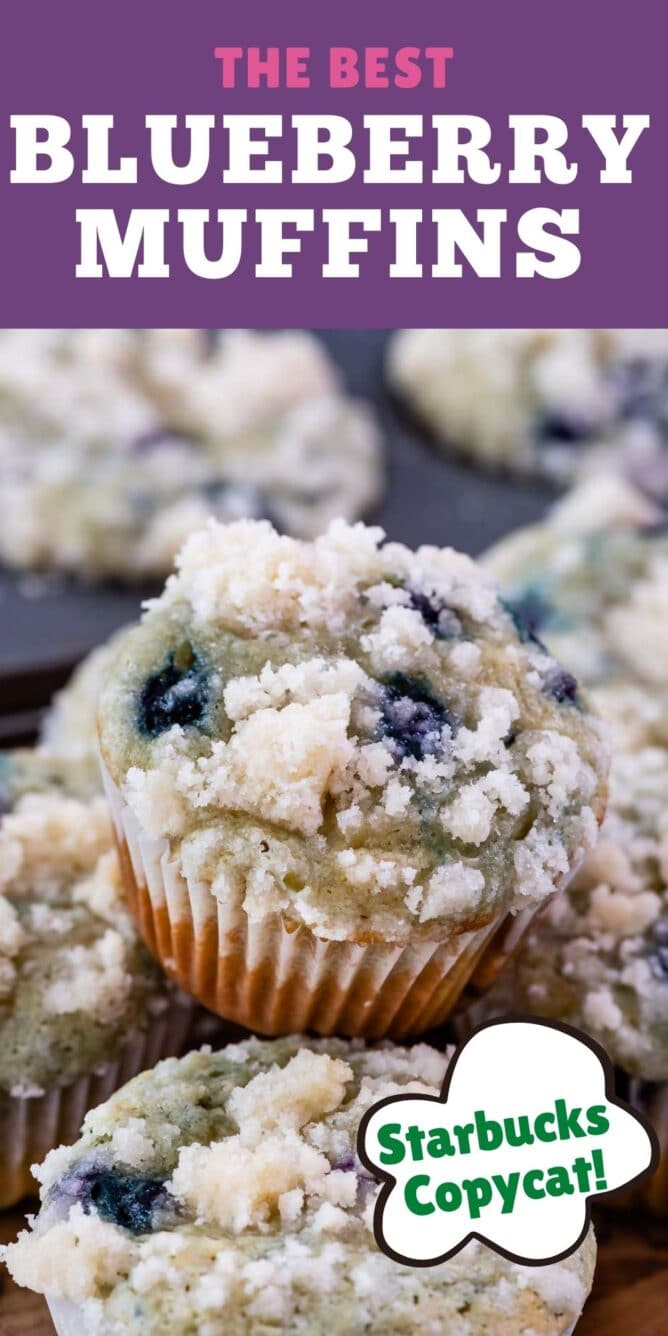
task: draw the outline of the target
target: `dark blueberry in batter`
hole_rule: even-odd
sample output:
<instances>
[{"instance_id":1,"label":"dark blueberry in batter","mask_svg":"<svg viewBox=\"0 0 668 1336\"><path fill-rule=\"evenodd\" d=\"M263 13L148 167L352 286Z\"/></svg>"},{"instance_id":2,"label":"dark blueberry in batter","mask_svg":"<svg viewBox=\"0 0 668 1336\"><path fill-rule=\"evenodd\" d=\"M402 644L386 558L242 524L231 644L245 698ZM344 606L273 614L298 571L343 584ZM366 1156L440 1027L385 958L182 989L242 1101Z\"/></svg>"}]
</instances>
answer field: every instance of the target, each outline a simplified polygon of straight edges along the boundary
<instances>
[{"instance_id":1,"label":"dark blueberry in batter","mask_svg":"<svg viewBox=\"0 0 668 1336\"><path fill-rule=\"evenodd\" d=\"M653 926L653 935L655 940L662 945L668 946L668 917L665 916L658 919Z\"/></svg>"},{"instance_id":2,"label":"dark blueberry in batter","mask_svg":"<svg viewBox=\"0 0 668 1336\"><path fill-rule=\"evenodd\" d=\"M447 725L455 732L456 723L453 717L425 684L403 673L396 673L385 679L381 703L382 719L381 734L391 740L400 759L409 756L420 759L437 751L443 727Z\"/></svg>"},{"instance_id":3,"label":"dark blueberry in batter","mask_svg":"<svg viewBox=\"0 0 668 1336\"><path fill-rule=\"evenodd\" d=\"M150 737L157 737L174 725L186 726L200 723L206 711L208 703L208 674L189 644L185 644L176 651L169 653L165 666L146 680L140 696L138 711L139 728Z\"/></svg>"},{"instance_id":4,"label":"dark blueberry in batter","mask_svg":"<svg viewBox=\"0 0 668 1336\"><path fill-rule=\"evenodd\" d=\"M262 492L255 487L228 482L222 479L217 479L204 484L197 490L210 506L214 515L219 514L227 520L238 518L267 519L279 532L281 527L275 513Z\"/></svg>"},{"instance_id":5,"label":"dark blueberry in batter","mask_svg":"<svg viewBox=\"0 0 668 1336\"><path fill-rule=\"evenodd\" d=\"M668 982L668 917L662 917L655 922L652 931L653 939L656 944L649 956L649 962L653 975L664 982Z\"/></svg>"},{"instance_id":6,"label":"dark blueberry in batter","mask_svg":"<svg viewBox=\"0 0 668 1336\"><path fill-rule=\"evenodd\" d=\"M638 532L641 537L650 539L662 537L668 534L668 512L664 512L661 516L644 525L638 527Z\"/></svg>"},{"instance_id":7,"label":"dark blueberry in batter","mask_svg":"<svg viewBox=\"0 0 668 1336\"><path fill-rule=\"evenodd\" d=\"M652 972L655 976L663 981L668 981L668 946L659 946L655 951L650 954L649 961Z\"/></svg>"},{"instance_id":8,"label":"dark blueberry in batter","mask_svg":"<svg viewBox=\"0 0 668 1336\"><path fill-rule=\"evenodd\" d=\"M332 1169L347 1172L355 1172L357 1180L358 1190L363 1194L376 1187L377 1181L356 1158L352 1153L335 1162Z\"/></svg>"},{"instance_id":9,"label":"dark blueberry in batter","mask_svg":"<svg viewBox=\"0 0 668 1336\"><path fill-rule=\"evenodd\" d=\"M342 1157L333 1164L333 1169L345 1172L356 1170L357 1164L354 1154L351 1153Z\"/></svg>"},{"instance_id":10,"label":"dark blueberry in batter","mask_svg":"<svg viewBox=\"0 0 668 1336\"><path fill-rule=\"evenodd\" d=\"M0 817L4 816L11 812L13 805L11 794L8 786L0 780Z\"/></svg>"},{"instance_id":11,"label":"dark blueberry in batter","mask_svg":"<svg viewBox=\"0 0 668 1336\"><path fill-rule=\"evenodd\" d=\"M612 379L619 405L620 415L627 420L642 420L656 423L663 430L668 432L668 366L641 358L637 358L615 368L612 374Z\"/></svg>"},{"instance_id":12,"label":"dark blueberry in batter","mask_svg":"<svg viewBox=\"0 0 668 1336\"><path fill-rule=\"evenodd\" d=\"M592 438L593 431L591 425L580 420L574 419L556 412L551 412L545 414L538 419L534 429L536 438L540 444L546 444L552 442L576 446Z\"/></svg>"},{"instance_id":13,"label":"dark blueberry in batter","mask_svg":"<svg viewBox=\"0 0 668 1336\"><path fill-rule=\"evenodd\" d=\"M549 625L552 617L552 610L548 601L539 589L528 586L523 592L509 600L501 599L501 603L511 618L521 641L525 643L530 642L543 646L538 636L538 631Z\"/></svg>"},{"instance_id":14,"label":"dark blueberry in batter","mask_svg":"<svg viewBox=\"0 0 668 1336\"><path fill-rule=\"evenodd\" d=\"M577 703L578 693L578 686L577 681L573 675L558 667L549 672L543 682L543 690L553 699L559 703Z\"/></svg>"},{"instance_id":15,"label":"dark blueberry in batter","mask_svg":"<svg viewBox=\"0 0 668 1336\"><path fill-rule=\"evenodd\" d=\"M411 588L407 590L410 598L410 606L419 613L425 623L432 631L436 638L444 640L455 639L461 636L463 631L461 620L454 611L436 597L428 595L422 591Z\"/></svg>"},{"instance_id":16,"label":"dark blueberry in batter","mask_svg":"<svg viewBox=\"0 0 668 1336\"><path fill-rule=\"evenodd\" d=\"M66 1176L52 1189L51 1200L60 1200L66 1208L79 1201L88 1214L93 1209L103 1219L136 1234L148 1233L153 1227L153 1216L155 1210L167 1205L168 1199L163 1180L125 1173L112 1166L92 1166L88 1164Z\"/></svg>"},{"instance_id":17,"label":"dark blueberry in batter","mask_svg":"<svg viewBox=\"0 0 668 1336\"><path fill-rule=\"evenodd\" d=\"M100 1172L91 1185L89 1197L91 1204L102 1218L136 1234L148 1233L152 1228L154 1210L166 1200L163 1180L122 1174L116 1171Z\"/></svg>"},{"instance_id":18,"label":"dark blueberry in batter","mask_svg":"<svg viewBox=\"0 0 668 1336\"><path fill-rule=\"evenodd\" d=\"M132 454L151 454L152 450L158 450L162 445L166 445L171 441L175 441L174 432L168 432L164 426L154 426L150 432L143 432L139 436L135 436L131 446Z\"/></svg>"}]
</instances>

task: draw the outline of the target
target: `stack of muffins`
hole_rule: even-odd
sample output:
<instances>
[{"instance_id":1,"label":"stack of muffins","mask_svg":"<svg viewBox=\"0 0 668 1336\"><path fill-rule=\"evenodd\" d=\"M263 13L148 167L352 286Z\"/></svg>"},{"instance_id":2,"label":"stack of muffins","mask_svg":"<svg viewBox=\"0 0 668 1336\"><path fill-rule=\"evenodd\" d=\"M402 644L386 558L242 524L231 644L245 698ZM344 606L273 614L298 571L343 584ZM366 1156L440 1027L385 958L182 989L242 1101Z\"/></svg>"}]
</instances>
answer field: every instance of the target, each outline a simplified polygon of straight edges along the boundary
<instances>
[{"instance_id":1,"label":"stack of muffins","mask_svg":"<svg viewBox=\"0 0 668 1336\"><path fill-rule=\"evenodd\" d=\"M519 606L500 598L491 575L453 550L384 543L382 531L337 521L311 543L278 534L267 521L211 522L188 538L163 592L115 648L75 683L83 713L96 694L95 673L105 677L97 711L103 775L119 856L110 851L100 795L71 797L55 774L37 795L34 779L7 786L14 805L2 828L17 845L31 820L62 832L63 856L16 854L2 906L2 947L7 959L7 1027L22 1004L48 1049L66 1033L75 1055L34 1071L15 1057L8 1098L25 1105L67 1090L143 1031L146 1066L151 998L160 998L162 1018L192 1014L194 1002L265 1037L161 1061L86 1116L78 1143L52 1150L37 1169L43 1205L31 1228L4 1252L14 1278L46 1295L60 1333L196 1334L439 1331L566 1336L576 1323L593 1278L593 1235L567 1260L544 1268L520 1267L474 1241L452 1261L430 1269L401 1267L378 1250L371 1225L378 1187L355 1156L356 1130L368 1105L399 1090L435 1093L442 1082L448 1056L423 1045L395 1046L445 1022L468 997L490 984L537 913L592 852L606 807L608 746L572 673L545 650ZM37 764L54 771L72 704L58 701ZM82 727L65 764L90 781L90 747ZM52 814L74 802L87 804L75 819ZM188 1043L171 1020L166 1028L176 1049ZM73 1138L59 1125L50 1144Z\"/></svg>"}]
</instances>

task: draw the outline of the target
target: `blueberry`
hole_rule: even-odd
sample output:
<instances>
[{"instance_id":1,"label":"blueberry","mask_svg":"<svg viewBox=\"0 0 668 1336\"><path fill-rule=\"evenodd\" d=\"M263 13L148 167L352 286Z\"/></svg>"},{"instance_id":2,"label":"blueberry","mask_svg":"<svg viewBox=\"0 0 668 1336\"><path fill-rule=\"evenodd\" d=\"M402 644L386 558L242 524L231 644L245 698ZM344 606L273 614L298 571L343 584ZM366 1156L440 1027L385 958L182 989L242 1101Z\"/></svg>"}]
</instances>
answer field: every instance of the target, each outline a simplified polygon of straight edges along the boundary
<instances>
[{"instance_id":1,"label":"blueberry","mask_svg":"<svg viewBox=\"0 0 668 1336\"><path fill-rule=\"evenodd\" d=\"M169 437L167 431L162 427L158 426L140 434L133 439L130 447L133 454L139 455L146 454L150 454L154 449L159 447L164 444Z\"/></svg>"},{"instance_id":2,"label":"blueberry","mask_svg":"<svg viewBox=\"0 0 668 1336\"><path fill-rule=\"evenodd\" d=\"M668 513L664 513L660 516L658 516L644 525L638 527L637 531L640 537L652 539L657 538L661 538L668 535Z\"/></svg>"},{"instance_id":3,"label":"blueberry","mask_svg":"<svg viewBox=\"0 0 668 1336\"><path fill-rule=\"evenodd\" d=\"M549 671L543 682L543 691L558 703L577 703L578 691L578 683L574 676L565 670L556 667Z\"/></svg>"},{"instance_id":4,"label":"blueberry","mask_svg":"<svg viewBox=\"0 0 668 1336\"><path fill-rule=\"evenodd\" d=\"M662 917L657 920L652 929L652 933L655 945L648 958L651 970L654 976L664 982L668 982L668 917Z\"/></svg>"},{"instance_id":5,"label":"blueberry","mask_svg":"<svg viewBox=\"0 0 668 1336\"><path fill-rule=\"evenodd\" d=\"M377 1181L356 1158L352 1153L342 1157L333 1164L332 1169L345 1172L355 1172L357 1181L357 1188L362 1194L366 1194L369 1190L377 1186Z\"/></svg>"},{"instance_id":6,"label":"blueberry","mask_svg":"<svg viewBox=\"0 0 668 1336\"><path fill-rule=\"evenodd\" d=\"M145 1234L153 1228L154 1211L167 1205L168 1198L163 1179L128 1174L114 1167L91 1166L87 1165L67 1176L57 1184L51 1195L53 1200L60 1200L67 1206L79 1202L87 1214L93 1209L103 1219L135 1234Z\"/></svg>"},{"instance_id":7,"label":"blueberry","mask_svg":"<svg viewBox=\"0 0 668 1336\"><path fill-rule=\"evenodd\" d=\"M650 967L654 976L665 982L668 981L668 946L658 946L650 955L649 959Z\"/></svg>"},{"instance_id":8,"label":"blueberry","mask_svg":"<svg viewBox=\"0 0 668 1336\"><path fill-rule=\"evenodd\" d=\"M332 1167L335 1170L346 1172L350 1172L357 1169L357 1163L355 1155L350 1153L336 1161Z\"/></svg>"},{"instance_id":9,"label":"blueberry","mask_svg":"<svg viewBox=\"0 0 668 1336\"><path fill-rule=\"evenodd\" d=\"M206 711L208 703L208 674L190 645L186 643L176 651L169 653L164 667L146 679L139 698L138 719L140 729L154 739L174 725L186 726L200 723Z\"/></svg>"},{"instance_id":10,"label":"blueberry","mask_svg":"<svg viewBox=\"0 0 668 1336\"><path fill-rule=\"evenodd\" d=\"M537 420L534 429L534 433L539 443L545 443L556 442L561 444L576 445L581 444L592 437L592 425L558 412L547 412Z\"/></svg>"},{"instance_id":11,"label":"blueberry","mask_svg":"<svg viewBox=\"0 0 668 1336\"><path fill-rule=\"evenodd\" d=\"M642 420L656 423L663 430L668 432L668 365L640 358L635 358L615 368L612 374L612 381L622 418L626 420Z\"/></svg>"},{"instance_id":12,"label":"blueberry","mask_svg":"<svg viewBox=\"0 0 668 1336\"><path fill-rule=\"evenodd\" d=\"M229 482L222 479L215 479L201 485L198 491L208 505L215 516L228 522L236 519L247 518L267 520L280 532L280 525L274 512L263 493L252 485Z\"/></svg>"},{"instance_id":13,"label":"blueberry","mask_svg":"<svg viewBox=\"0 0 668 1336\"><path fill-rule=\"evenodd\" d=\"M410 606L419 613L426 625L430 628L437 639L446 640L460 638L463 630L461 621L455 612L435 596L413 588L407 590L410 600Z\"/></svg>"},{"instance_id":14,"label":"blueberry","mask_svg":"<svg viewBox=\"0 0 668 1336\"><path fill-rule=\"evenodd\" d=\"M652 929L654 938L661 946L668 946L668 916L663 916L656 920Z\"/></svg>"},{"instance_id":15,"label":"blueberry","mask_svg":"<svg viewBox=\"0 0 668 1336\"><path fill-rule=\"evenodd\" d=\"M396 673L385 679L381 702L382 722L382 734L390 739L398 756L402 758L410 756L420 760L438 750L442 731L446 725L455 730L455 720L442 703L432 693L427 685L403 673Z\"/></svg>"},{"instance_id":16,"label":"blueberry","mask_svg":"<svg viewBox=\"0 0 668 1336\"><path fill-rule=\"evenodd\" d=\"M538 588L529 586L511 600L501 599L501 604L511 618L520 639L523 643L532 642L544 648L536 632L549 625L553 615L549 602Z\"/></svg>"},{"instance_id":17,"label":"blueberry","mask_svg":"<svg viewBox=\"0 0 668 1336\"><path fill-rule=\"evenodd\" d=\"M163 1180L151 1178L108 1172L99 1175L91 1185L90 1200L100 1217L135 1234L147 1233L152 1228L154 1210L167 1199Z\"/></svg>"}]
</instances>

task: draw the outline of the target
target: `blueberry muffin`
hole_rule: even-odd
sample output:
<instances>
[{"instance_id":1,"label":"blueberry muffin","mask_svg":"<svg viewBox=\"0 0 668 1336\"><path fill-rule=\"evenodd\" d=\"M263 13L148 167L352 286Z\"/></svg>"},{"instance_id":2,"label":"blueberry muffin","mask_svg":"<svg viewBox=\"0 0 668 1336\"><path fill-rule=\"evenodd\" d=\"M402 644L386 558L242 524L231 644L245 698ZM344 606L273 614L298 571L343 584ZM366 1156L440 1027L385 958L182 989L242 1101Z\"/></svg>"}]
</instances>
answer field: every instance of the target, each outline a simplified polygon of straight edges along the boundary
<instances>
[{"instance_id":1,"label":"blueberry muffin","mask_svg":"<svg viewBox=\"0 0 668 1336\"><path fill-rule=\"evenodd\" d=\"M564 1020L592 1034L628 1074L650 1081L668 1080L668 756L662 748L647 748L613 758L609 807L599 841L573 879L567 893L556 897L533 929L515 964L515 996L522 1009Z\"/></svg>"},{"instance_id":2,"label":"blueberry muffin","mask_svg":"<svg viewBox=\"0 0 668 1336\"><path fill-rule=\"evenodd\" d=\"M100 740L129 895L146 939L170 973L219 1014L270 1034L306 1029L379 1036L419 1031L443 1019L483 957L500 961L503 942L566 880L594 841L605 802L607 749L571 674L562 670L497 595L495 585L469 558L449 549L384 544L382 530L336 523L313 544L279 536L268 523L211 524L188 540L163 593L131 633L100 698Z\"/></svg>"},{"instance_id":3,"label":"blueberry muffin","mask_svg":"<svg viewBox=\"0 0 668 1336\"><path fill-rule=\"evenodd\" d=\"M401 1091L435 1094L442 1083L447 1058L428 1047L367 1049L341 1041L251 1040L213 1054L205 1050L165 1063L137 1078L87 1117L78 1144L52 1153L40 1168L42 1207L31 1229L2 1251L13 1278L47 1296L58 1331L73 1336L94 1330L100 1336L190 1336L241 1336L276 1331L347 1336L363 1331L391 1336L407 1331L506 1336L564 1336L573 1330L591 1285L596 1250L592 1232L567 1260L545 1267L521 1267L474 1241L447 1263L423 1269L400 1266L378 1250L371 1227L378 1186L356 1157L356 1136L361 1116L373 1101Z\"/></svg>"},{"instance_id":4,"label":"blueberry muffin","mask_svg":"<svg viewBox=\"0 0 668 1336\"><path fill-rule=\"evenodd\" d=\"M223 519L270 514L268 499L256 488L234 484L221 478L197 441L181 439L157 429L128 443L124 451L94 451L54 440L28 449L19 437L10 456L0 459L0 496L4 526L0 538L0 556L9 566L64 570L97 579L148 579L162 576L171 569L173 556L189 532L204 523L210 514Z\"/></svg>"},{"instance_id":5,"label":"blueberry muffin","mask_svg":"<svg viewBox=\"0 0 668 1336\"><path fill-rule=\"evenodd\" d=\"M637 493L611 482L579 487L544 523L511 536L490 553L486 561L499 578L510 604L548 645L590 685L592 699L613 726L616 748L612 761L610 804L598 842L564 894L556 898L533 930L514 967L487 1002L492 1010L514 1008L568 1021L599 1039L617 1065L619 1089L652 1118L664 1151L658 1173L641 1188L642 1199L658 1212L668 1213L668 673L663 643L668 605L668 539L663 524Z\"/></svg>"},{"instance_id":6,"label":"blueberry muffin","mask_svg":"<svg viewBox=\"0 0 668 1336\"><path fill-rule=\"evenodd\" d=\"M0 458L13 439L23 438L27 444L60 440L84 447L89 451L122 450L127 442L155 429L156 413L134 376L138 332L127 330L49 330L0 329Z\"/></svg>"},{"instance_id":7,"label":"blueberry muffin","mask_svg":"<svg viewBox=\"0 0 668 1336\"><path fill-rule=\"evenodd\" d=\"M614 727L617 745L627 748L668 742L668 532L661 517L637 492L614 480L583 484L550 513L546 521L511 535L486 554L485 564L500 582L509 606L548 647L593 692L598 707Z\"/></svg>"},{"instance_id":8,"label":"blueberry muffin","mask_svg":"<svg viewBox=\"0 0 668 1336\"><path fill-rule=\"evenodd\" d=\"M212 338L198 331L8 331L0 332L0 503L3 515L0 556L12 566L63 569L98 578L160 577L170 571L173 557L188 533L212 515L222 520L269 515L285 531L311 535L340 513L354 518L372 504L380 490L379 438L368 408L345 397L322 344L310 334L233 331Z\"/></svg>"},{"instance_id":9,"label":"blueberry muffin","mask_svg":"<svg viewBox=\"0 0 668 1336\"><path fill-rule=\"evenodd\" d=\"M141 351L141 378L167 420L185 434L207 441L216 471L228 483L262 498L264 509L250 508L236 513L255 517L265 513L285 532L311 537L322 531L332 518L362 516L378 499L382 485L379 437L368 406L343 394L338 373L321 342L311 332L228 330L204 337L192 331L156 330L145 333ZM214 511L217 518L226 520L231 514Z\"/></svg>"},{"instance_id":10,"label":"blueberry muffin","mask_svg":"<svg viewBox=\"0 0 668 1336\"><path fill-rule=\"evenodd\" d=\"M3 815L0 821L0 1173L0 1205L7 1206L33 1188L29 1165L60 1140L74 1140L84 1111L158 1056L179 1051L187 1034L192 1008L165 980L146 951L123 904L119 869L104 797L86 795L87 771L74 761L59 762L26 752L2 756Z\"/></svg>"},{"instance_id":11,"label":"blueberry muffin","mask_svg":"<svg viewBox=\"0 0 668 1336\"><path fill-rule=\"evenodd\" d=\"M507 975L490 994L485 1006L493 1012L510 1009L567 1022L593 1036L604 1046L618 1069L617 1090L652 1118L664 1151L658 1172L639 1189L643 1199L656 1213L668 1214L668 754L664 748L649 747L628 753L619 752L613 757L609 806L598 845L591 851L566 892L555 898L541 918L536 920Z\"/></svg>"},{"instance_id":12,"label":"blueberry muffin","mask_svg":"<svg viewBox=\"0 0 668 1336\"><path fill-rule=\"evenodd\" d=\"M390 346L388 371L391 384L442 443L490 467L543 477L561 485L591 471L606 472L614 466L652 494L668 500L668 330L404 330L397 333Z\"/></svg>"}]
</instances>

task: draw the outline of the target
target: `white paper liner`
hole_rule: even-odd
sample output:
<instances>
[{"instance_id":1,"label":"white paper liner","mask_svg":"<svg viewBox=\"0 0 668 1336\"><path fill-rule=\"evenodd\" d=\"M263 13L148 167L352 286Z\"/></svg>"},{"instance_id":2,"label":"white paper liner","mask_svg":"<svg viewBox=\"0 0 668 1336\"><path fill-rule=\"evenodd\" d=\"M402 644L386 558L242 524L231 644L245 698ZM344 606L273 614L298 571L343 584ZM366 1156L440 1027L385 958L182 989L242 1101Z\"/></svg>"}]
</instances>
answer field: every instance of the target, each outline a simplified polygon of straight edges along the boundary
<instances>
[{"instance_id":1,"label":"white paper liner","mask_svg":"<svg viewBox=\"0 0 668 1336\"><path fill-rule=\"evenodd\" d=\"M460 934L448 942L420 940L408 945L319 940L305 925L290 930L278 913L251 922L240 905L218 901L207 885L186 882L178 861L170 857L168 842L148 836L132 810L125 803L109 774L104 775L119 851L127 898L148 947L179 985L218 1015L268 1035L313 1031L319 1034L399 1039L437 1027L451 1014L467 985L479 989L489 985L536 915L536 906L515 917L509 914L473 932Z\"/></svg>"},{"instance_id":2,"label":"white paper liner","mask_svg":"<svg viewBox=\"0 0 668 1336\"><path fill-rule=\"evenodd\" d=\"M54 1327L57 1336L85 1336L86 1328L84 1317L81 1307L66 1300L49 1298L47 1295L46 1300Z\"/></svg>"},{"instance_id":3,"label":"white paper liner","mask_svg":"<svg viewBox=\"0 0 668 1336\"><path fill-rule=\"evenodd\" d=\"M6 1108L0 1110L0 1210L12 1205L23 1197L38 1190L29 1167L41 1161L53 1147L77 1140L85 1113L104 1101L123 1084L163 1058L180 1054L187 1042L197 1008L185 999L171 1002L160 1014L151 1017L146 1027L124 1045L115 1058L103 1065L95 1072L81 1076L67 1086L52 1089L41 1096L9 1099Z\"/></svg>"}]
</instances>

